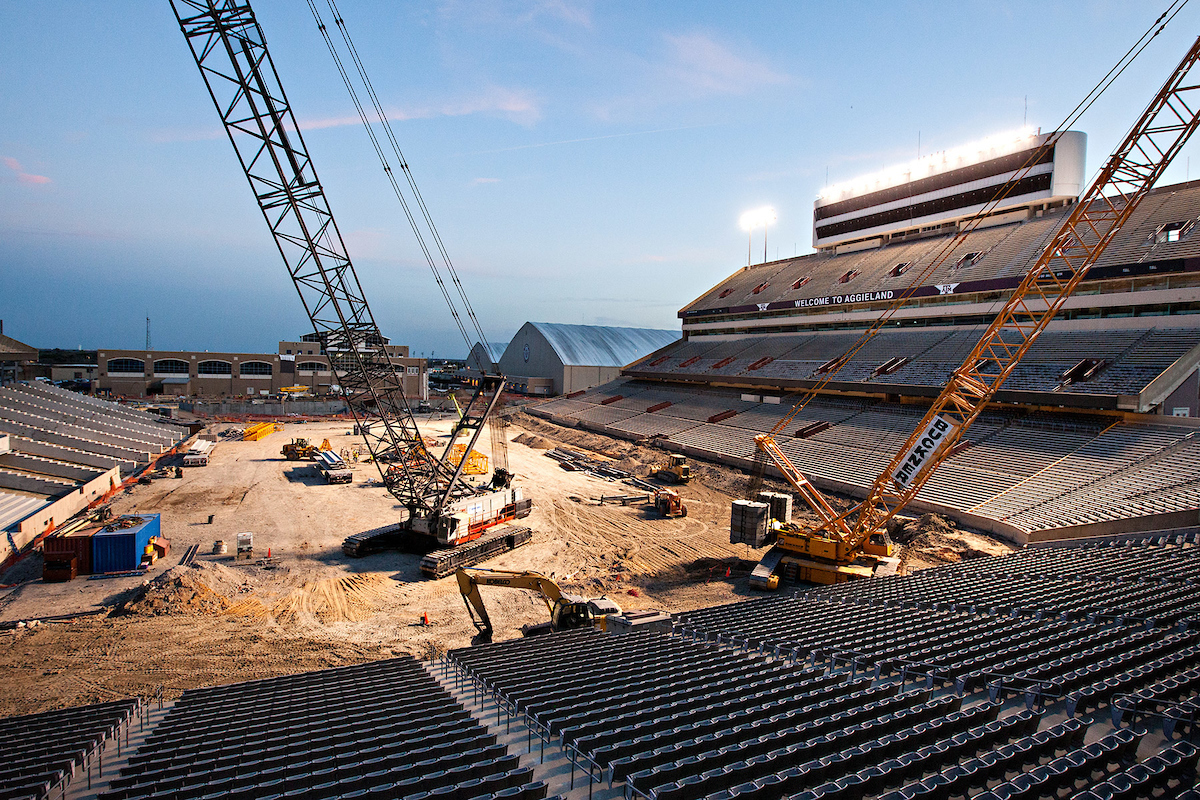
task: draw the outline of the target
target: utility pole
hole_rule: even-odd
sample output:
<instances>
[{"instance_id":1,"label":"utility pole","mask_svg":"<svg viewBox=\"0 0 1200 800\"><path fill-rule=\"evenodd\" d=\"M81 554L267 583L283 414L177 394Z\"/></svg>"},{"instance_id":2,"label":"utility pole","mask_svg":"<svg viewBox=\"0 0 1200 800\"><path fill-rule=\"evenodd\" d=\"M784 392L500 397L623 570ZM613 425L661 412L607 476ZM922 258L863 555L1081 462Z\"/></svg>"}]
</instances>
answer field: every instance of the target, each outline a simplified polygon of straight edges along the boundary
<instances>
[{"instance_id":1,"label":"utility pole","mask_svg":"<svg viewBox=\"0 0 1200 800\"><path fill-rule=\"evenodd\" d=\"M150 317L146 316L146 327L145 348L148 352L152 349L151 344L151 336Z\"/></svg>"}]
</instances>

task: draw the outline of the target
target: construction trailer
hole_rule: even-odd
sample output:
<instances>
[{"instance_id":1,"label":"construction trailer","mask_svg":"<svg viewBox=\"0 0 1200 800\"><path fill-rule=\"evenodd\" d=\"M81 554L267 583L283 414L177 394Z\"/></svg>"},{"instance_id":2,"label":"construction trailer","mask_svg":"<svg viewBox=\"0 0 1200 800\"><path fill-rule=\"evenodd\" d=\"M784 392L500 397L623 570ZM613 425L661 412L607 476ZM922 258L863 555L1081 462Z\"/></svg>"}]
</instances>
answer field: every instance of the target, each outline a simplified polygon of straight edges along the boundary
<instances>
[{"instance_id":1,"label":"construction trailer","mask_svg":"<svg viewBox=\"0 0 1200 800\"><path fill-rule=\"evenodd\" d=\"M316 462L317 470L328 484L351 483L353 479L353 473L340 456L331 450L318 450L313 453L313 457Z\"/></svg>"},{"instance_id":2,"label":"construction trailer","mask_svg":"<svg viewBox=\"0 0 1200 800\"><path fill-rule=\"evenodd\" d=\"M192 444L184 455L183 460L183 466L190 467L207 466L208 464L210 455L215 445L215 439L211 439L201 436L197 441Z\"/></svg>"}]
</instances>

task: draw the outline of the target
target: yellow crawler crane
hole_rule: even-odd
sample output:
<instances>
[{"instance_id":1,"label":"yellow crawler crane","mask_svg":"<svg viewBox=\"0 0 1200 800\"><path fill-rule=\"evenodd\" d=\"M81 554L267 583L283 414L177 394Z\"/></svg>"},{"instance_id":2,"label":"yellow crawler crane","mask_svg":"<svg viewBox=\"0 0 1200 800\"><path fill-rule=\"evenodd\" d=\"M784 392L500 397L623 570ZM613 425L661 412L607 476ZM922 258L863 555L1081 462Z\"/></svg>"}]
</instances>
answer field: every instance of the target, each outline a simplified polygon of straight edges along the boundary
<instances>
[{"instance_id":1,"label":"yellow crawler crane","mask_svg":"<svg viewBox=\"0 0 1200 800\"><path fill-rule=\"evenodd\" d=\"M496 586L538 592L550 612L549 631L569 630L587 627L598 627L605 631L607 618L623 613L616 602L605 597L588 599L564 593L551 578L536 572L526 572L459 568L456 573L458 585L469 613L482 641L491 641L493 629L479 590L479 586ZM533 631L539 632L540 626Z\"/></svg>"},{"instance_id":2,"label":"yellow crawler crane","mask_svg":"<svg viewBox=\"0 0 1200 800\"><path fill-rule=\"evenodd\" d=\"M891 543L886 532L887 523L913 499L982 412L1142 200L1200 124L1200 70L1194 69L1200 54L1198 39L1125 137L974 347L872 486L865 501L840 514L781 450L775 438L876 333L924 280L942 265L963 239L1033 166L1034 158L1014 174L983 211L961 229L890 307L769 433L755 437L758 446L818 517L816 524L790 523L775 526L779 540L750 576L752 587L775 589L781 573L793 563L797 578L820 583L836 583L873 574L891 557ZM1043 147L1050 147L1058 139L1056 134Z\"/></svg>"}]
</instances>

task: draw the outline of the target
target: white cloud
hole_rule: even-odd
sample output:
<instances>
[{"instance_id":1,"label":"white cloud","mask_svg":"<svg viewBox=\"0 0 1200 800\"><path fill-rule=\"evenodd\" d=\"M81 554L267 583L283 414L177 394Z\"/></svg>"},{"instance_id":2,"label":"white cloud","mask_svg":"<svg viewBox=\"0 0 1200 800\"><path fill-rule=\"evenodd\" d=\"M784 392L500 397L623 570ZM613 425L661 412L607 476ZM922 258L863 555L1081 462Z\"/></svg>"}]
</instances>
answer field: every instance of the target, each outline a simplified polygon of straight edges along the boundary
<instances>
[{"instance_id":1,"label":"white cloud","mask_svg":"<svg viewBox=\"0 0 1200 800\"><path fill-rule=\"evenodd\" d=\"M2 160L4 165L15 174L17 182L29 185L42 185L51 183L53 181L48 177L42 175L27 173L17 159L10 157L4 157Z\"/></svg>"},{"instance_id":2,"label":"white cloud","mask_svg":"<svg viewBox=\"0 0 1200 800\"><path fill-rule=\"evenodd\" d=\"M390 121L468 116L478 114L500 116L520 125L532 125L541 118L541 106L535 95L527 90L493 86L484 89L474 95L440 104L399 109L386 109L385 113ZM342 116L302 120L298 123L302 130L316 130L362 123L357 115Z\"/></svg>"},{"instance_id":3,"label":"white cloud","mask_svg":"<svg viewBox=\"0 0 1200 800\"><path fill-rule=\"evenodd\" d=\"M563 22L583 28L591 28L593 24L591 0L535 0L531 2L524 0L444 0L440 5L440 14L444 17L458 18L476 25L513 27L534 25L546 19Z\"/></svg>"},{"instance_id":4,"label":"white cloud","mask_svg":"<svg viewBox=\"0 0 1200 800\"><path fill-rule=\"evenodd\" d=\"M697 32L685 34L665 36L670 56L664 68L673 79L707 93L722 94L749 94L765 86L783 84L791 80L787 75L777 72L759 59L740 55L706 34Z\"/></svg>"}]
</instances>

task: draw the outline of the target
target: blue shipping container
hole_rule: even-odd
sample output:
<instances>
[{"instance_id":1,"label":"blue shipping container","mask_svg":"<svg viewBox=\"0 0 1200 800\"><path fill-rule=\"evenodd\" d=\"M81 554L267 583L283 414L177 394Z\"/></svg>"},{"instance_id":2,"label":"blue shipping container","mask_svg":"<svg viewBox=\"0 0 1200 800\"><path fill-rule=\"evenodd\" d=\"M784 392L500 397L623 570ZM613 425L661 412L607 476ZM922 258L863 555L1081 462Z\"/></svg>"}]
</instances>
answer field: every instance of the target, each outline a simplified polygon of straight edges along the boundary
<instances>
[{"instance_id":1,"label":"blue shipping container","mask_svg":"<svg viewBox=\"0 0 1200 800\"><path fill-rule=\"evenodd\" d=\"M111 523L92 537L92 571L96 574L131 571L137 569L141 561L142 555L151 537L160 535L161 522L159 513L146 515L126 515ZM107 530L120 521L132 518L140 520L138 524L131 527Z\"/></svg>"}]
</instances>

